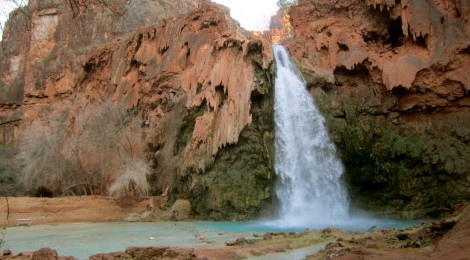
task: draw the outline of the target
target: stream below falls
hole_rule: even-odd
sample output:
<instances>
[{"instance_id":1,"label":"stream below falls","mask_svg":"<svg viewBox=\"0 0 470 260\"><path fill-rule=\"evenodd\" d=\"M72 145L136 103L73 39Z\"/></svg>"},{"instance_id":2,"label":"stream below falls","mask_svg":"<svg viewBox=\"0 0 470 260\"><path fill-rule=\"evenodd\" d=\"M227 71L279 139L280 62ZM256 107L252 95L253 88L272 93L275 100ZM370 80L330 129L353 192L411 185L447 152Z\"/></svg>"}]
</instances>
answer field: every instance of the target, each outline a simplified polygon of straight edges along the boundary
<instances>
[{"instance_id":1,"label":"stream below falls","mask_svg":"<svg viewBox=\"0 0 470 260\"><path fill-rule=\"evenodd\" d=\"M80 259L86 259L93 254L122 251L131 246L176 246L199 247L208 246L213 247L224 246L226 241L242 236L248 239L263 239L259 237L255 238L253 234L263 234L270 231L300 232L304 229L292 228L287 229L271 226L265 221L241 222L217 222L195 221L193 222L139 222L135 223L123 222L91 223L60 224L50 225L35 225L27 227L14 227L8 228L5 238L6 243L5 247L15 252L30 252L45 247L55 248L60 256L73 256ZM416 223L393 220L383 220L371 219L345 229L350 230L364 231L372 226L383 227L402 228Z\"/></svg>"}]
</instances>

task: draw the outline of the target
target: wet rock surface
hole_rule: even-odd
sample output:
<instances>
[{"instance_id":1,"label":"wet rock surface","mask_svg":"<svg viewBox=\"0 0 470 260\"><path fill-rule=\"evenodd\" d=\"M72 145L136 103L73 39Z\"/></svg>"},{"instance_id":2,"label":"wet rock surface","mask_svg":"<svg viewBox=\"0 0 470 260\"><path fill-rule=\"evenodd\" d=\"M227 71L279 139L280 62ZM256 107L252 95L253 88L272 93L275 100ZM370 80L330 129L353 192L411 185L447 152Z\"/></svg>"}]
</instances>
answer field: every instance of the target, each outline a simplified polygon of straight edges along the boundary
<instances>
[{"instance_id":1,"label":"wet rock surface","mask_svg":"<svg viewBox=\"0 0 470 260\"><path fill-rule=\"evenodd\" d=\"M470 125L469 107L467 103L469 86L468 75L464 68L470 64L468 49L470 42L470 23L468 19L468 4L460 1L336 1L313 1L303 0L289 10L290 22L295 33L285 43L301 70L326 119L332 139L336 142L341 158L346 166L346 181L351 184L352 201L358 206L386 215L393 215L405 218L435 217L449 213L469 196L468 192L470 171L467 158L469 154L467 129Z\"/></svg>"},{"instance_id":2,"label":"wet rock surface","mask_svg":"<svg viewBox=\"0 0 470 260\"><path fill-rule=\"evenodd\" d=\"M457 259L463 257L469 253L468 247L469 243L467 238L468 234L466 226L469 222L468 211L468 207L455 213L456 215L448 219L419 225L402 230L388 229L382 229L374 230L365 234L355 234L348 237L341 237L336 239L336 242L331 242L326 245L324 250L312 256L312 259L375 259L379 258L388 259L406 258L419 259ZM435 230L439 230L438 234Z\"/></svg>"}]
</instances>

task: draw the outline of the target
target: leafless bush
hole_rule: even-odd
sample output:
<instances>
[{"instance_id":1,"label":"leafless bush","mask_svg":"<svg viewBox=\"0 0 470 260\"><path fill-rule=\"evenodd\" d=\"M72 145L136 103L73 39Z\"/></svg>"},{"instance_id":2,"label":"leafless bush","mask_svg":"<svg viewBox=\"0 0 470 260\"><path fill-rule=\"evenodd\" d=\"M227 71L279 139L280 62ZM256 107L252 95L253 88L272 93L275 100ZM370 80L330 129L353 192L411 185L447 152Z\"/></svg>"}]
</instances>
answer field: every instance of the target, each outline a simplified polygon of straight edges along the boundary
<instances>
[{"instance_id":1,"label":"leafless bush","mask_svg":"<svg viewBox=\"0 0 470 260\"><path fill-rule=\"evenodd\" d=\"M34 122L28 131L23 135L20 146L22 151L20 154L20 158L23 164L22 173L22 181L26 190L31 190L36 189L42 186L50 187L54 187L65 181L65 175L68 172L70 165L65 156L60 150L62 145L61 135L60 131L53 133L51 127L46 126L39 122Z\"/></svg>"},{"instance_id":2,"label":"leafless bush","mask_svg":"<svg viewBox=\"0 0 470 260\"><path fill-rule=\"evenodd\" d=\"M14 148L11 144L0 143L0 196L14 196L19 192L17 180L17 171L19 166L16 157L16 152Z\"/></svg>"},{"instance_id":3,"label":"leafless bush","mask_svg":"<svg viewBox=\"0 0 470 260\"><path fill-rule=\"evenodd\" d=\"M105 195L110 187L116 183L112 193L118 196L125 193L125 187L129 188L129 192L135 192L136 196L142 196L148 192L145 187L148 167L143 160L141 119L132 111L126 110L122 104L114 104L110 101L90 104L85 100L75 102L76 106L65 110L61 116L52 116L46 113L44 123L37 120L21 138L21 157L23 164L23 183L28 190L33 190L41 187L45 187L60 195L77 195L100 194ZM126 180L132 182L123 186Z\"/></svg>"},{"instance_id":4,"label":"leafless bush","mask_svg":"<svg viewBox=\"0 0 470 260\"><path fill-rule=\"evenodd\" d=\"M109 189L109 194L113 197L119 200L138 199L148 195L149 187L147 180L147 176L149 173L149 168L147 164L142 161L133 161L121 167L122 168L120 172L118 172L117 176L113 183Z\"/></svg>"},{"instance_id":5,"label":"leafless bush","mask_svg":"<svg viewBox=\"0 0 470 260\"><path fill-rule=\"evenodd\" d=\"M93 144L90 151L99 163L98 166L103 177L105 186L109 186L114 178L116 179L115 172L122 172L122 169L144 158L141 141L142 137L141 119L135 115L132 111L125 110L121 104L114 105L109 100L93 109L93 113L86 117L86 121L83 124L84 128L88 130L88 141Z\"/></svg>"}]
</instances>

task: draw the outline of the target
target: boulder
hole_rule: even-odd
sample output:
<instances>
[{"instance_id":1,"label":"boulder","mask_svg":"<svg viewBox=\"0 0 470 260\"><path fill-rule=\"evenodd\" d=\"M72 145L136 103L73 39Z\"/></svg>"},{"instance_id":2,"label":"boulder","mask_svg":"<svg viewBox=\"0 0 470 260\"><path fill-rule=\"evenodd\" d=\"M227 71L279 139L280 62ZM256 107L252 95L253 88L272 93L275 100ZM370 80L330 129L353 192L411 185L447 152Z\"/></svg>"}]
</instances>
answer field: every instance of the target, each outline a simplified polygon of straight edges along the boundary
<instances>
[{"instance_id":1,"label":"boulder","mask_svg":"<svg viewBox=\"0 0 470 260\"><path fill-rule=\"evenodd\" d=\"M58 259L58 255L56 250L49 248L41 248L40 250L33 252L32 258L30 259L35 260L56 260Z\"/></svg>"},{"instance_id":2,"label":"boulder","mask_svg":"<svg viewBox=\"0 0 470 260\"><path fill-rule=\"evenodd\" d=\"M225 242L226 246L232 246L244 244L246 242L246 238L244 237L240 237L234 240L227 241Z\"/></svg>"},{"instance_id":3,"label":"boulder","mask_svg":"<svg viewBox=\"0 0 470 260\"><path fill-rule=\"evenodd\" d=\"M171 208L170 212L171 214L171 220L181 221L189 219L191 211L191 205L190 201L180 199L176 201L175 202Z\"/></svg>"}]
</instances>

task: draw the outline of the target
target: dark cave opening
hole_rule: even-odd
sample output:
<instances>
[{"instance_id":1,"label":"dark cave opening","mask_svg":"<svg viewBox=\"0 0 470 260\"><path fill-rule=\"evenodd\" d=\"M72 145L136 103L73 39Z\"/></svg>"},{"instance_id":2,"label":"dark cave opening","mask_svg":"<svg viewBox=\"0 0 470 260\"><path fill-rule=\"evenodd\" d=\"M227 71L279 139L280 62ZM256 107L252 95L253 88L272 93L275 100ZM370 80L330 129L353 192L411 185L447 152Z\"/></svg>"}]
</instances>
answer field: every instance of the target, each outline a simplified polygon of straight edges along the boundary
<instances>
[{"instance_id":1,"label":"dark cave opening","mask_svg":"<svg viewBox=\"0 0 470 260\"><path fill-rule=\"evenodd\" d=\"M402 25L401 17L396 18L390 21L387 29L389 34L389 38L384 42L387 44L391 44L392 46L393 47L397 47L402 45L402 41L401 41L404 37L404 35L402 29Z\"/></svg>"}]
</instances>

